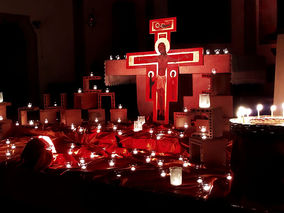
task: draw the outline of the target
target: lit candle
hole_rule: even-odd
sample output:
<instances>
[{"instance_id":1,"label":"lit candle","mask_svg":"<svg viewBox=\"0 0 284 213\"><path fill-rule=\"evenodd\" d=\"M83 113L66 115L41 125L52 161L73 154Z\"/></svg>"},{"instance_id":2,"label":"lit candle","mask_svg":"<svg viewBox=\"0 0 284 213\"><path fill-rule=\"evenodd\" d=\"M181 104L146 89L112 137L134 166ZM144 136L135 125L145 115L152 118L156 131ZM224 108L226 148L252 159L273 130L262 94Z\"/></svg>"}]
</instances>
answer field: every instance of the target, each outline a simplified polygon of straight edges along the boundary
<instances>
[{"instance_id":1,"label":"lit candle","mask_svg":"<svg viewBox=\"0 0 284 213\"><path fill-rule=\"evenodd\" d=\"M109 162L109 166L113 167L115 164L113 159L112 158Z\"/></svg>"},{"instance_id":2,"label":"lit candle","mask_svg":"<svg viewBox=\"0 0 284 213\"><path fill-rule=\"evenodd\" d=\"M94 85L93 88L93 90L97 90L97 85Z\"/></svg>"},{"instance_id":3,"label":"lit candle","mask_svg":"<svg viewBox=\"0 0 284 213\"><path fill-rule=\"evenodd\" d=\"M187 111L188 113L188 111L187 107L184 107L183 111L186 113Z\"/></svg>"},{"instance_id":4,"label":"lit candle","mask_svg":"<svg viewBox=\"0 0 284 213\"><path fill-rule=\"evenodd\" d=\"M249 116L252 112L252 110L250 108L246 108L245 114L246 114L248 118Z\"/></svg>"},{"instance_id":5,"label":"lit candle","mask_svg":"<svg viewBox=\"0 0 284 213\"><path fill-rule=\"evenodd\" d=\"M206 134L203 133L201 137L203 139L201 140L206 140L207 138Z\"/></svg>"},{"instance_id":6,"label":"lit candle","mask_svg":"<svg viewBox=\"0 0 284 213\"><path fill-rule=\"evenodd\" d=\"M210 49L206 49L206 54L209 55L210 53Z\"/></svg>"},{"instance_id":7,"label":"lit candle","mask_svg":"<svg viewBox=\"0 0 284 213\"><path fill-rule=\"evenodd\" d=\"M84 129L81 127L79 129L80 134L81 133L82 133Z\"/></svg>"},{"instance_id":8,"label":"lit candle","mask_svg":"<svg viewBox=\"0 0 284 213\"><path fill-rule=\"evenodd\" d=\"M120 56L118 55L116 55L116 60L120 60Z\"/></svg>"},{"instance_id":9,"label":"lit candle","mask_svg":"<svg viewBox=\"0 0 284 213\"><path fill-rule=\"evenodd\" d=\"M188 123L184 123L184 128L187 129L188 127Z\"/></svg>"},{"instance_id":10,"label":"lit candle","mask_svg":"<svg viewBox=\"0 0 284 213\"><path fill-rule=\"evenodd\" d=\"M99 133L102 131L99 129L97 129L96 132Z\"/></svg>"},{"instance_id":11,"label":"lit candle","mask_svg":"<svg viewBox=\"0 0 284 213\"><path fill-rule=\"evenodd\" d=\"M135 165L131 165L131 171L135 171L136 169Z\"/></svg>"},{"instance_id":12,"label":"lit candle","mask_svg":"<svg viewBox=\"0 0 284 213\"><path fill-rule=\"evenodd\" d=\"M152 155L154 157L156 154L155 150L154 152L153 150L151 153L151 157Z\"/></svg>"},{"instance_id":13,"label":"lit candle","mask_svg":"<svg viewBox=\"0 0 284 213\"><path fill-rule=\"evenodd\" d=\"M206 126L203 126L199 127L201 132L204 133L206 132Z\"/></svg>"},{"instance_id":14,"label":"lit candle","mask_svg":"<svg viewBox=\"0 0 284 213\"><path fill-rule=\"evenodd\" d=\"M111 155L111 158L115 158L117 155L114 151Z\"/></svg>"},{"instance_id":15,"label":"lit candle","mask_svg":"<svg viewBox=\"0 0 284 213\"><path fill-rule=\"evenodd\" d=\"M135 155L138 154L138 150L135 148L133 151L134 156Z\"/></svg>"},{"instance_id":16,"label":"lit candle","mask_svg":"<svg viewBox=\"0 0 284 213\"><path fill-rule=\"evenodd\" d=\"M11 153L8 149L6 152L6 157L10 157L11 155Z\"/></svg>"},{"instance_id":17,"label":"lit candle","mask_svg":"<svg viewBox=\"0 0 284 213\"><path fill-rule=\"evenodd\" d=\"M115 125L113 125L113 130L116 131L117 130L117 126Z\"/></svg>"},{"instance_id":18,"label":"lit candle","mask_svg":"<svg viewBox=\"0 0 284 213\"><path fill-rule=\"evenodd\" d=\"M190 164L186 159L183 163L183 167L187 167L191 165Z\"/></svg>"},{"instance_id":19,"label":"lit candle","mask_svg":"<svg viewBox=\"0 0 284 213\"><path fill-rule=\"evenodd\" d=\"M38 129L38 126L36 124L34 128L37 129Z\"/></svg>"},{"instance_id":20,"label":"lit candle","mask_svg":"<svg viewBox=\"0 0 284 213\"><path fill-rule=\"evenodd\" d=\"M200 94L199 97L199 107L202 108L209 108L210 106L210 95L208 94Z\"/></svg>"},{"instance_id":21,"label":"lit candle","mask_svg":"<svg viewBox=\"0 0 284 213\"><path fill-rule=\"evenodd\" d=\"M158 160L158 164L157 162L158 166L162 167L160 166L163 166L163 161L162 160Z\"/></svg>"},{"instance_id":22,"label":"lit candle","mask_svg":"<svg viewBox=\"0 0 284 213\"><path fill-rule=\"evenodd\" d=\"M150 155L149 157L148 155L145 160L147 162L145 163L150 163L151 159Z\"/></svg>"},{"instance_id":23,"label":"lit candle","mask_svg":"<svg viewBox=\"0 0 284 213\"><path fill-rule=\"evenodd\" d=\"M229 180L232 180L232 177L230 173L228 173L226 177L228 181Z\"/></svg>"},{"instance_id":24,"label":"lit candle","mask_svg":"<svg viewBox=\"0 0 284 213\"><path fill-rule=\"evenodd\" d=\"M182 184L182 167L170 167L170 181L171 185L178 186Z\"/></svg>"},{"instance_id":25,"label":"lit candle","mask_svg":"<svg viewBox=\"0 0 284 213\"><path fill-rule=\"evenodd\" d=\"M184 133L182 131L179 136L181 138L185 137L184 136Z\"/></svg>"},{"instance_id":26,"label":"lit candle","mask_svg":"<svg viewBox=\"0 0 284 213\"><path fill-rule=\"evenodd\" d=\"M113 56L111 54L109 58L111 60L113 60Z\"/></svg>"},{"instance_id":27,"label":"lit candle","mask_svg":"<svg viewBox=\"0 0 284 213\"><path fill-rule=\"evenodd\" d=\"M32 125L30 126L34 125L34 121L32 120L30 120L29 123L29 125Z\"/></svg>"},{"instance_id":28,"label":"lit candle","mask_svg":"<svg viewBox=\"0 0 284 213\"><path fill-rule=\"evenodd\" d=\"M244 117L246 109L242 106L240 106L237 111L237 116L241 123L244 123Z\"/></svg>"},{"instance_id":29,"label":"lit candle","mask_svg":"<svg viewBox=\"0 0 284 213\"><path fill-rule=\"evenodd\" d=\"M121 119L119 117L117 121L119 123L121 123Z\"/></svg>"},{"instance_id":30,"label":"lit candle","mask_svg":"<svg viewBox=\"0 0 284 213\"><path fill-rule=\"evenodd\" d=\"M81 169L85 170L87 168L86 165L87 164L81 164Z\"/></svg>"},{"instance_id":31,"label":"lit candle","mask_svg":"<svg viewBox=\"0 0 284 213\"><path fill-rule=\"evenodd\" d=\"M3 119L3 116L0 115L0 121L4 120Z\"/></svg>"},{"instance_id":32,"label":"lit candle","mask_svg":"<svg viewBox=\"0 0 284 213\"><path fill-rule=\"evenodd\" d=\"M227 48L224 48L223 50L224 54L228 54L229 52Z\"/></svg>"},{"instance_id":33,"label":"lit candle","mask_svg":"<svg viewBox=\"0 0 284 213\"><path fill-rule=\"evenodd\" d=\"M122 109L122 105L120 103L118 106L119 109Z\"/></svg>"},{"instance_id":34,"label":"lit candle","mask_svg":"<svg viewBox=\"0 0 284 213\"><path fill-rule=\"evenodd\" d=\"M117 131L118 135L122 135L123 134L121 130L119 130Z\"/></svg>"},{"instance_id":35,"label":"lit candle","mask_svg":"<svg viewBox=\"0 0 284 213\"><path fill-rule=\"evenodd\" d=\"M75 148L75 144L73 143L71 143L70 147L71 149Z\"/></svg>"},{"instance_id":36,"label":"lit candle","mask_svg":"<svg viewBox=\"0 0 284 213\"><path fill-rule=\"evenodd\" d=\"M203 181L201 177L198 177L197 181L199 184L203 183Z\"/></svg>"},{"instance_id":37,"label":"lit candle","mask_svg":"<svg viewBox=\"0 0 284 213\"><path fill-rule=\"evenodd\" d=\"M95 157L95 153L91 152L90 157L90 158L94 158Z\"/></svg>"},{"instance_id":38,"label":"lit candle","mask_svg":"<svg viewBox=\"0 0 284 213\"><path fill-rule=\"evenodd\" d=\"M11 147L11 149L16 149L16 145L14 144L12 144Z\"/></svg>"},{"instance_id":39,"label":"lit candle","mask_svg":"<svg viewBox=\"0 0 284 213\"><path fill-rule=\"evenodd\" d=\"M28 108L31 108L32 107L32 103L28 103Z\"/></svg>"},{"instance_id":40,"label":"lit candle","mask_svg":"<svg viewBox=\"0 0 284 213\"><path fill-rule=\"evenodd\" d=\"M101 124L98 124L97 129L101 129L102 128Z\"/></svg>"},{"instance_id":41,"label":"lit candle","mask_svg":"<svg viewBox=\"0 0 284 213\"><path fill-rule=\"evenodd\" d=\"M180 162L181 161L183 161L183 156L181 154L179 157Z\"/></svg>"},{"instance_id":42,"label":"lit candle","mask_svg":"<svg viewBox=\"0 0 284 213\"><path fill-rule=\"evenodd\" d=\"M75 128L74 124L72 122L71 126L71 130L74 130Z\"/></svg>"},{"instance_id":43,"label":"lit candle","mask_svg":"<svg viewBox=\"0 0 284 213\"><path fill-rule=\"evenodd\" d=\"M71 168L71 163L69 162L66 163L66 168Z\"/></svg>"},{"instance_id":44,"label":"lit candle","mask_svg":"<svg viewBox=\"0 0 284 213\"><path fill-rule=\"evenodd\" d=\"M212 187L208 184L204 184L203 188L205 192L206 191L209 191L211 188Z\"/></svg>"},{"instance_id":45,"label":"lit candle","mask_svg":"<svg viewBox=\"0 0 284 213\"><path fill-rule=\"evenodd\" d=\"M19 126L19 122L17 120L15 123L16 126Z\"/></svg>"},{"instance_id":46,"label":"lit candle","mask_svg":"<svg viewBox=\"0 0 284 213\"><path fill-rule=\"evenodd\" d=\"M109 88L106 88L105 92L108 93L109 93Z\"/></svg>"},{"instance_id":47,"label":"lit candle","mask_svg":"<svg viewBox=\"0 0 284 213\"><path fill-rule=\"evenodd\" d=\"M45 118L44 123L47 124L48 124L48 120L49 119Z\"/></svg>"},{"instance_id":48,"label":"lit candle","mask_svg":"<svg viewBox=\"0 0 284 213\"><path fill-rule=\"evenodd\" d=\"M82 93L82 89L80 87L78 90L78 93Z\"/></svg>"},{"instance_id":49,"label":"lit candle","mask_svg":"<svg viewBox=\"0 0 284 213\"><path fill-rule=\"evenodd\" d=\"M160 175L162 176L160 177L166 177L166 172L163 170L162 170Z\"/></svg>"},{"instance_id":50,"label":"lit candle","mask_svg":"<svg viewBox=\"0 0 284 213\"><path fill-rule=\"evenodd\" d=\"M159 133L157 136L156 134L156 139L159 140L161 139L161 135Z\"/></svg>"},{"instance_id":51,"label":"lit candle","mask_svg":"<svg viewBox=\"0 0 284 213\"><path fill-rule=\"evenodd\" d=\"M9 145L11 143L9 139L6 139L6 145Z\"/></svg>"},{"instance_id":52,"label":"lit candle","mask_svg":"<svg viewBox=\"0 0 284 213\"><path fill-rule=\"evenodd\" d=\"M150 134L154 134L152 133L154 132L152 128L150 128L149 131Z\"/></svg>"},{"instance_id":53,"label":"lit candle","mask_svg":"<svg viewBox=\"0 0 284 213\"><path fill-rule=\"evenodd\" d=\"M257 108L256 106L257 110L258 118L260 118L260 112L263 108L263 105L261 104L257 104Z\"/></svg>"},{"instance_id":54,"label":"lit candle","mask_svg":"<svg viewBox=\"0 0 284 213\"><path fill-rule=\"evenodd\" d=\"M168 129L167 133L170 134L172 133L171 129Z\"/></svg>"},{"instance_id":55,"label":"lit candle","mask_svg":"<svg viewBox=\"0 0 284 213\"><path fill-rule=\"evenodd\" d=\"M84 158L80 158L80 163L82 164L86 163L85 162Z\"/></svg>"},{"instance_id":56,"label":"lit candle","mask_svg":"<svg viewBox=\"0 0 284 213\"><path fill-rule=\"evenodd\" d=\"M95 122L97 123L98 122L98 118L95 118Z\"/></svg>"},{"instance_id":57,"label":"lit candle","mask_svg":"<svg viewBox=\"0 0 284 213\"><path fill-rule=\"evenodd\" d=\"M55 108L57 105L57 103L55 101L54 104Z\"/></svg>"},{"instance_id":58,"label":"lit candle","mask_svg":"<svg viewBox=\"0 0 284 213\"><path fill-rule=\"evenodd\" d=\"M72 149L69 149L68 154L68 155L72 155L73 153Z\"/></svg>"},{"instance_id":59,"label":"lit candle","mask_svg":"<svg viewBox=\"0 0 284 213\"><path fill-rule=\"evenodd\" d=\"M213 67L211 71L214 76L216 73L216 69L214 68Z\"/></svg>"},{"instance_id":60,"label":"lit candle","mask_svg":"<svg viewBox=\"0 0 284 213\"><path fill-rule=\"evenodd\" d=\"M91 71L90 76L93 76L93 72L92 73Z\"/></svg>"},{"instance_id":61,"label":"lit candle","mask_svg":"<svg viewBox=\"0 0 284 213\"><path fill-rule=\"evenodd\" d=\"M215 49L214 51L216 55L220 54L220 49Z\"/></svg>"},{"instance_id":62,"label":"lit candle","mask_svg":"<svg viewBox=\"0 0 284 213\"><path fill-rule=\"evenodd\" d=\"M275 116L274 115L274 112L276 109L277 108L276 105L272 105L270 108L271 112L271 117Z\"/></svg>"}]
</instances>

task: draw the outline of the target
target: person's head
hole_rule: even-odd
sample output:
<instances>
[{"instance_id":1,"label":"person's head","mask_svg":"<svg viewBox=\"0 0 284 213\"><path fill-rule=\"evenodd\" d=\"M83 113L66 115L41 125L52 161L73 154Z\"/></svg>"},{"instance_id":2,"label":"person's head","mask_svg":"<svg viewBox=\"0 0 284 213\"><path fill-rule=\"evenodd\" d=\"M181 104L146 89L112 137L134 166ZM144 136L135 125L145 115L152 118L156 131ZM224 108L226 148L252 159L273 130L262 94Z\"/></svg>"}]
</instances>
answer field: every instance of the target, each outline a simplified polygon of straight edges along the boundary
<instances>
[{"instance_id":1,"label":"person's head","mask_svg":"<svg viewBox=\"0 0 284 213\"><path fill-rule=\"evenodd\" d=\"M158 46L158 50L162 55L166 54L166 47L164 43L162 42L161 43L160 42Z\"/></svg>"},{"instance_id":2,"label":"person's head","mask_svg":"<svg viewBox=\"0 0 284 213\"><path fill-rule=\"evenodd\" d=\"M24 166L31 169L35 171L40 171L45 169L49 166L52 161L53 156L51 151L47 150L47 146L45 142L41 139L37 138L32 138L26 145L21 155L21 159L23 163Z\"/></svg>"}]
</instances>

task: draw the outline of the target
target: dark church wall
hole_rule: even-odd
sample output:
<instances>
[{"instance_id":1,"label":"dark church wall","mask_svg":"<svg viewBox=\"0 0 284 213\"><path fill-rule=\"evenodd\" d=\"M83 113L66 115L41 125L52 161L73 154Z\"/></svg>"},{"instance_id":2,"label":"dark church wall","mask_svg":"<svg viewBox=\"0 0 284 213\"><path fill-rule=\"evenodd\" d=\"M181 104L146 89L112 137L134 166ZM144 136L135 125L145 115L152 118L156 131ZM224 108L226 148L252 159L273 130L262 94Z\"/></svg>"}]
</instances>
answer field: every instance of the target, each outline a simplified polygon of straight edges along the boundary
<instances>
[{"instance_id":1,"label":"dark church wall","mask_svg":"<svg viewBox=\"0 0 284 213\"><path fill-rule=\"evenodd\" d=\"M33 98L32 102L38 102L42 93L52 89L53 86L61 84L65 85L73 82L75 78L74 67L74 41L72 0L47 0L49 1L37 0L8 0L10 1L0 0L0 13L14 15L23 15L28 17L32 27L36 36L37 54L37 59L38 73L34 73L34 76L38 75L37 79L32 79L32 81L38 81L39 89L35 88L37 99Z\"/></svg>"}]
</instances>

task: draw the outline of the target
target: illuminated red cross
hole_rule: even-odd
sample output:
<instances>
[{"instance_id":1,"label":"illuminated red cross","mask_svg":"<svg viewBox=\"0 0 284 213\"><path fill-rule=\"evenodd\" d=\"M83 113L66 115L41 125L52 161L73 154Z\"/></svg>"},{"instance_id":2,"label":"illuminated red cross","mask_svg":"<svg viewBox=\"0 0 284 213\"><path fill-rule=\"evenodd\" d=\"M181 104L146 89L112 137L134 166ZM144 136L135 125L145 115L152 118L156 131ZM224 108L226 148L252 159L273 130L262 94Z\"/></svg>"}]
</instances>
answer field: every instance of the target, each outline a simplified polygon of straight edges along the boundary
<instances>
[{"instance_id":1,"label":"illuminated red cross","mask_svg":"<svg viewBox=\"0 0 284 213\"><path fill-rule=\"evenodd\" d=\"M127 68L140 68L142 67L146 68L146 101L153 101L153 121L166 124L169 120L169 102L176 102L178 97L178 81L179 65L185 66L190 65L203 65L203 49L201 48L182 49L176 50L170 50L170 33L176 31L176 18L167 18L163 19L150 20L150 34L155 34L155 51L148 52L132 53L127 53Z\"/></svg>"}]
</instances>

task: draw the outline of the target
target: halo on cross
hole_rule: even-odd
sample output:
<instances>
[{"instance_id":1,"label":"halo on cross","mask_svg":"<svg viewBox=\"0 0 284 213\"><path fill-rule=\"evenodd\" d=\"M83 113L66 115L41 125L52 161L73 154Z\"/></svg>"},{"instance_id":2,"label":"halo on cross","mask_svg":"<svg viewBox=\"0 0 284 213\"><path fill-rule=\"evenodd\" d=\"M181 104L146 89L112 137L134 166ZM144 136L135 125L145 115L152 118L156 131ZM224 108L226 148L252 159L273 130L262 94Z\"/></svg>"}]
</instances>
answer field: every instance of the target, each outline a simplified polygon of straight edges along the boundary
<instances>
[{"instance_id":1,"label":"halo on cross","mask_svg":"<svg viewBox=\"0 0 284 213\"><path fill-rule=\"evenodd\" d=\"M155 43L155 49L156 53L160 55L161 54L158 49L158 47L160 43L164 43L166 48L166 52L168 52L170 49L170 44L168 40L169 39L163 38L159 38Z\"/></svg>"}]
</instances>

